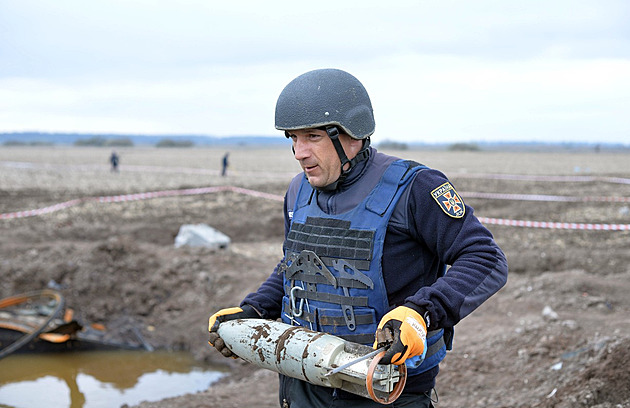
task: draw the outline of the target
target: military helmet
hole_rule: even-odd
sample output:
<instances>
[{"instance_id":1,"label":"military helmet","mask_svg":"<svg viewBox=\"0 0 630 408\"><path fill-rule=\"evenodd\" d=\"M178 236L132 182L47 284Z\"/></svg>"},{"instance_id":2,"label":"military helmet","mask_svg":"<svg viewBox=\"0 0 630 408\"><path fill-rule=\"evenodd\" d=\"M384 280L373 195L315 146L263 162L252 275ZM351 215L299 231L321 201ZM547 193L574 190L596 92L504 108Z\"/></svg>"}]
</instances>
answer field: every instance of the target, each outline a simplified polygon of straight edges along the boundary
<instances>
[{"instance_id":1,"label":"military helmet","mask_svg":"<svg viewBox=\"0 0 630 408\"><path fill-rule=\"evenodd\" d=\"M359 80L347 72L337 69L319 69L304 73L293 80L282 90L277 102L275 116L275 127L279 130L291 130L336 126L351 137L359 140L368 138L374 133L375 125L372 106L368 93Z\"/></svg>"}]
</instances>

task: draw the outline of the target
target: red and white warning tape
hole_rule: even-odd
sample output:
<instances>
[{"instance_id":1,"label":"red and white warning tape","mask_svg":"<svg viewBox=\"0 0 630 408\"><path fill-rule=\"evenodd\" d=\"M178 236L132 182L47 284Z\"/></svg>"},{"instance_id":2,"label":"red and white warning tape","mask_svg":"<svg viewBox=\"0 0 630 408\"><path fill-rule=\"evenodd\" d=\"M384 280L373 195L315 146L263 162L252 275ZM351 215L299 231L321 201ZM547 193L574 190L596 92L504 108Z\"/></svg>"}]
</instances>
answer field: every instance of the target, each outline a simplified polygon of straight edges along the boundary
<instances>
[{"instance_id":1,"label":"red and white warning tape","mask_svg":"<svg viewBox=\"0 0 630 408\"><path fill-rule=\"evenodd\" d=\"M217 186L210 187L175 190L169 190L131 194L111 196L92 197L80 198L38 209L22 211L0 214L0 219L11 219L35 216L54 212L86 202L114 203L121 202L126 202L156 198L167 197L206 194L227 191L278 201L284 201L282 196L232 186Z\"/></svg>"},{"instance_id":2,"label":"red and white warning tape","mask_svg":"<svg viewBox=\"0 0 630 408\"><path fill-rule=\"evenodd\" d=\"M517 227L536 228L558 229L581 230L613 231L630 231L630 224L603 224L581 223L544 222L536 221L528 221L478 217L481 222L485 224L500 225Z\"/></svg>"},{"instance_id":3,"label":"red and white warning tape","mask_svg":"<svg viewBox=\"0 0 630 408\"><path fill-rule=\"evenodd\" d=\"M284 200L283 196L263 192L232 186L215 186L213 187L208 187L188 189L159 191L155 192L133 194L120 196L114 196L120 201L129 201L133 200L153 198L169 196L192 195L196 195L227 191L273 200L278 201L282 201ZM99 197L99 201L103 202L107 202L110 197Z\"/></svg>"},{"instance_id":4,"label":"red and white warning tape","mask_svg":"<svg viewBox=\"0 0 630 408\"><path fill-rule=\"evenodd\" d=\"M9 213L0 214L0 219L8 219L21 218L35 216L55 212L59 210L74 206L86 200L82 198L80 199L76 199L46 207L32 210L21 211Z\"/></svg>"},{"instance_id":5,"label":"red and white warning tape","mask_svg":"<svg viewBox=\"0 0 630 408\"><path fill-rule=\"evenodd\" d=\"M583 197L571 196L543 195L515 194L495 193L473 192L459 192L460 195L465 198L499 199L500 200L529 201L539 201L562 202L630 202L630 197L608 196L587 196Z\"/></svg>"},{"instance_id":6,"label":"red and white warning tape","mask_svg":"<svg viewBox=\"0 0 630 408\"><path fill-rule=\"evenodd\" d=\"M133 201L156 198L177 196L194 195L213 193L230 190L230 186L218 186L212 187L176 190L169 190L150 192L111 196L105 196L92 198L100 202L108 203L115 202L122 202Z\"/></svg>"},{"instance_id":7,"label":"red and white warning tape","mask_svg":"<svg viewBox=\"0 0 630 408\"><path fill-rule=\"evenodd\" d=\"M449 178L465 178L488 179L510 180L525 181L563 182L605 182L619 184L630 184L630 179L626 178L616 177L590 176L559 176L535 175L496 174L474 173L449 173Z\"/></svg>"}]
</instances>

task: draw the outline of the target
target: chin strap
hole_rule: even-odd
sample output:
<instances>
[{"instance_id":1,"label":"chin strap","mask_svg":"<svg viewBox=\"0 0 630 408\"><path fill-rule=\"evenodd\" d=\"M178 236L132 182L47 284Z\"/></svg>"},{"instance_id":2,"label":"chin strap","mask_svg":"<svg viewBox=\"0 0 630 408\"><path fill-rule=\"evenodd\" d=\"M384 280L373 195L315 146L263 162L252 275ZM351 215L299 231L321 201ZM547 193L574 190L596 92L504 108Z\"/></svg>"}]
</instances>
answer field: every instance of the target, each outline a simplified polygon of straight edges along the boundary
<instances>
[{"instance_id":1,"label":"chin strap","mask_svg":"<svg viewBox=\"0 0 630 408\"><path fill-rule=\"evenodd\" d=\"M354 166L361 161L366 160L369 156L369 151L370 141L369 137L364 140L362 149L357 154L354 158L350 159L349 160L339 139L339 129L335 126L326 127L326 131L332 142L339 157L341 164L341 172L339 178L334 182L324 187L316 189L323 191L332 191L336 190L338 186L342 184ZM349 164L348 168L344 170L345 164Z\"/></svg>"}]
</instances>

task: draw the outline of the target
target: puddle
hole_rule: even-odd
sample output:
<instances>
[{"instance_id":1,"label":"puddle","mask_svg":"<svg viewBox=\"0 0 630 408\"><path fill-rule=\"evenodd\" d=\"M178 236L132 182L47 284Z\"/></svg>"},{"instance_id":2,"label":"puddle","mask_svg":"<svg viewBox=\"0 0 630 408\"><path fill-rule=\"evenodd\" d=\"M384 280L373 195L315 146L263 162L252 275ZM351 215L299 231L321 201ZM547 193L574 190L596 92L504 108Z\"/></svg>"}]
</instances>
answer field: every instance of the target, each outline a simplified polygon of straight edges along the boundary
<instances>
[{"instance_id":1,"label":"puddle","mask_svg":"<svg viewBox=\"0 0 630 408\"><path fill-rule=\"evenodd\" d=\"M220 368L204 367L195 362L188 353L121 351L51 354L19 354L10 356L0 360L0 408L15 408L63 407L74 408L104 408L119 407L124 404L134 405L144 401L157 401L165 398L202 391L226 373Z\"/></svg>"}]
</instances>

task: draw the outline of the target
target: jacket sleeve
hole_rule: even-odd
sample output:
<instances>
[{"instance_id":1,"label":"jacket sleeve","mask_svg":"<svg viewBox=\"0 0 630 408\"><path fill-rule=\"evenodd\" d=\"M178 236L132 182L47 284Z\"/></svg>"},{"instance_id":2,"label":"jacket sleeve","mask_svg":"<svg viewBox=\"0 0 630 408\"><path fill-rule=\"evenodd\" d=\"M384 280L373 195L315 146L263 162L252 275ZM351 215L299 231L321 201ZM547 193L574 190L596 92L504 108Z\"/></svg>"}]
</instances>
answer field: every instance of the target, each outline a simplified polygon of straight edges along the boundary
<instances>
[{"instance_id":1,"label":"jacket sleeve","mask_svg":"<svg viewBox=\"0 0 630 408\"><path fill-rule=\"evenodd\" d=\"M278 274L277 271L278 265L265 282L263 282L256 292L253 292L247 295L241 303L241 306L247 304L255 308L263 319L276 319L280 316L281 310L282 298L284 293L283 288L283 280L282 275Z\"/></svg>"},{"instance_id":2,"label":"jacket sleeve","mask_svg":"<svg viewBox=\"0 0 630 408\"><path fill-rule=\"evenodd\" d=\"M409 200L409 227L411 234L439 259L442 264L450 266L444 275L436 280L432 285L421 288L405 300L429 312L432 329L452 327L469 314L506 284L508 270L506 257L495 241L491 233L473 214L473 208L465 205L446 176L435 170L427 170L419 173L411 188ZM458 199L464 207L464 212L461 216L453 211L440 193L444 191L443 186L453 188L447 197Z\"/></svg>"}]
</instances>

